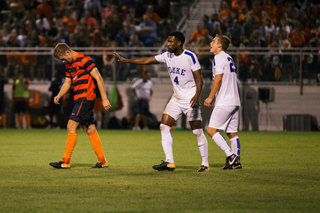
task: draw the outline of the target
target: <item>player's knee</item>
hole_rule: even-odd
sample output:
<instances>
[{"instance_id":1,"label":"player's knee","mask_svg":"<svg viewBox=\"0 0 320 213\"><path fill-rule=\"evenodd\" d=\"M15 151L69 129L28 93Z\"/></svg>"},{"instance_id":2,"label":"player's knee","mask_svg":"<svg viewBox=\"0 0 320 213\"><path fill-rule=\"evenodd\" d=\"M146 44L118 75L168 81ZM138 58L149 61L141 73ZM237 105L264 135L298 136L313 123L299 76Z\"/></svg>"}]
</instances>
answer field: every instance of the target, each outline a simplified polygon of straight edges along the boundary
<instances>
[{"instance_id":1,"label":"player's knee","mask_svg":"<svg viewBox=\"0 0 320 213\"><path fill-rule=\"evenodd\" d=\"M198 137L202 136L203 132L202 128L200 129L195 129L192 131L195 136Z\"/></svg>"},{"instance_id":2,"label":"player's knee","mask_svg":"<svg viewBox=\"0 0 320 213\"><path fill-rule=\"evenodd\" d=\"M161 123L159 129L160 127L160 131L168 131L168 133L171 129L171 127Z\"/></svg>"},{"instance_id":3,"label":"player's knee","mask_svg":"<svg viewBox=\"0 0 320 213\"><path fill-rule=\"evenodd\" d=\"M210 128L210 126L207 130L208 135L212 138L212 137L219 131L213 128Z\"/></svg>"}]
</instances>

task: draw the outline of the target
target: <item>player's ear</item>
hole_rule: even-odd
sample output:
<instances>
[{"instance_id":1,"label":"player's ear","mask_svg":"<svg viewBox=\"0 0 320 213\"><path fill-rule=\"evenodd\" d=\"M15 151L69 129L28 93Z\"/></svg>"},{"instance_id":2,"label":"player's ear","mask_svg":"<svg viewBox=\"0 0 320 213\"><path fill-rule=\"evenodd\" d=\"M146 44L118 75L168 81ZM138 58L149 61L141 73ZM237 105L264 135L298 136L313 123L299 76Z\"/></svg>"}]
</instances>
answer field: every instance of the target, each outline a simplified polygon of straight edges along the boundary
<instances>
[{"instance_id":1,"label":"player's ear","mask_svg":"<svg viewBox=\"0 0 320 213\"><path fill-rule=\"evenodd\" d=\"M180 47L181 45L181 41L178 41L177 43Z\"/></svg>"}]
</instances>

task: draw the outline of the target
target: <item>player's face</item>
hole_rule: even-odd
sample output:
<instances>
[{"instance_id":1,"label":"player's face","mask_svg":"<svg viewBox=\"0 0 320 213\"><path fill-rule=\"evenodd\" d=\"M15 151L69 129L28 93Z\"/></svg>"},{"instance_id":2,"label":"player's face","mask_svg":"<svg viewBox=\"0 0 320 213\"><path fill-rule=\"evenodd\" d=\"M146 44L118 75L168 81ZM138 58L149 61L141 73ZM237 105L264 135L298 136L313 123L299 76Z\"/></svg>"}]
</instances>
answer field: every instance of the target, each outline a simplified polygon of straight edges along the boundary
<instances>
[{"instance_id":1,"label":"player's face","mask_svg":"<svg viewBox=\"0 0 320 213\"><path fill-rule=\"evenodd\" d=\"M168 51L172 53L176 52L179 48L180 41L177 40L177 38L176 40L174 36L169 36L167 41L168 43L167 42L167 47Z\"/></svg>"},{"instance_id":2,"label":"player's face","mask_svg":"<svg viewBox=\"0 0 320 213\"><path fill-rule=\"evenodd\" d=\"M70 52L69 51L65 51L67 52L63 55L59 56L59 60L60 60L64 63L70 64L71 63L73 59Z\"/></svg>"},{"instance_id":3,"label":"player's face","mask_svg":"<svg viewBox=\"0 0 320 213\"><path fill-rule=\"evenodd\" d=\"M215 37L210 44L211 49L210 50L211 53L215 54L216 53L218 49L221 45L219 42L219 38L217 37Z\"/></svg>"}]
</instances>

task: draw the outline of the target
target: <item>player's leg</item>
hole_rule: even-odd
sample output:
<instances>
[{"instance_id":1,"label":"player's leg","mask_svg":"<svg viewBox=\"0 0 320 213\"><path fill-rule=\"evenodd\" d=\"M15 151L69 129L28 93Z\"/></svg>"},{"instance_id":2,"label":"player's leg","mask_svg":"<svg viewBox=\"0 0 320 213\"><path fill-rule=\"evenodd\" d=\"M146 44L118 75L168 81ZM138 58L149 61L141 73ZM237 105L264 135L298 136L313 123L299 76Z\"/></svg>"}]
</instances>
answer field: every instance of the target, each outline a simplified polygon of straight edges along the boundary
<instances>
[{"instance_id":1,"label":"player's leg","mask_svg":"<svg viewBox=\"0 0 320 213\"><path fill-rule=\"evenodd\" d=\"M191 127L193 134L196 136L200 153L201 157L202 157L202 161L200 169L198 169L198 172L209 171L208 152L208 144L206 136L204 134L202 127L201 120L198 120L194 121L190 121L189 123Z\"/></svg>"},{"instance_id":2,"label":"player's leg","mask_svg":"<svg viewBox=\"0 0 320 213\"><path fill-rule=\"evenodd\" d=\"M139 123L141 119L141 114L143 110L142 107L142 100L138 100L137 103L138 108L138 112L135 118L135 124L132 130L138 131L141 130L139 124Z\"/></svg>"},{"instance_id":3,"label":"player's leg","mask_svg":"<svg viewBox=\"0 0 320 213\"><path fill-rule=\"evenodd\" d=\"M232 118L228 126L227 127L226 132L229 138L231 146L231 151L238 156L239 159L238 160L236 164L231 167L234 169L241 169L242 167L241 163L240 162L240 142L239 138L237 134L238 126L238 112L240 111L236 111L232 117Z\"/></svg>"},{"instance_id":4,"label":"player's leg","mask_svg":"<svg viewBox=\"0 0 320 213\"><path fill-rule=\"evenodd\" d=\"M144 101L143 99L143 111L141 112L142 114L143 127L143 130L147 130L149 129L148 126L148 115L150 114L149 109L149 103L148 101Z\"/></svg>"},{"instance_id":5,"label":"player's leg","mask_svg":"<svg viewBox=\"0 0 320 213\"><path fill-rule=\"evenodd\" d=\"M61 161L57 162L53 162L48 165L50 165L56 168L64 168L62 169L70 168L70 161L72 153L77 141L77 127L79 123L73 120L71 120L69 119L67 126L68 134L63 157Z\"/></svg>"},{"instance_id":6,"label":"player's leg","mask_svg":"<svg viewBox=\"0 0 320 213\"><path fill-rule=\"evenodd\" d=\"M238 159L237 155L234 154L228 144L225 138L220 134L219 129L225 130L230 122L234 113L234 110L230 109L227 107L215 107L211 115L207 131L209 135L215 142L225 153L227 157L225 166L221 169L226 169L235 164Z\"/></svg>"},{"instance_id":7,"label":"player's leg","mask_svg":"<svg viewBox=\"0 0 320 213\"><path fill-rule=\"evenodd\" d=\"M92 146L98 158L98 161L94 167L91 168L99 168L108 167L109 165L106 159L103 151L102 146L101 140L97 131L94 124L91 125L85 128L85 129L88 135Z\"/></svg>"}]
</instances>

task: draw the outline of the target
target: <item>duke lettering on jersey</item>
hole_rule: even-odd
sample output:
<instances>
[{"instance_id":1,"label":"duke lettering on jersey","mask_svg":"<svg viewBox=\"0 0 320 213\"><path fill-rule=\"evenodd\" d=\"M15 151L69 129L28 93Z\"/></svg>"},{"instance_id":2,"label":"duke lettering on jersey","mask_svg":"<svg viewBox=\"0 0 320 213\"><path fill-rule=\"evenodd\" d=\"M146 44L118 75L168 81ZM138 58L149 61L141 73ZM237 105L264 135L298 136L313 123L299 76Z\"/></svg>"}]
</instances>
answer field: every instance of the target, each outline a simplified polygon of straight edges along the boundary
<instances>
[{"instance_id":1,"label":"duke lettering on jersey","mask_svg":"<svg viewBox=\"0 0 320 213\"><path fill-rule=\"evenodd\" d=\"M169 73L178 74L184 76L186 71L187 70L176 67L168 67L168 69Z\"/></svg>"}]
</instances>

